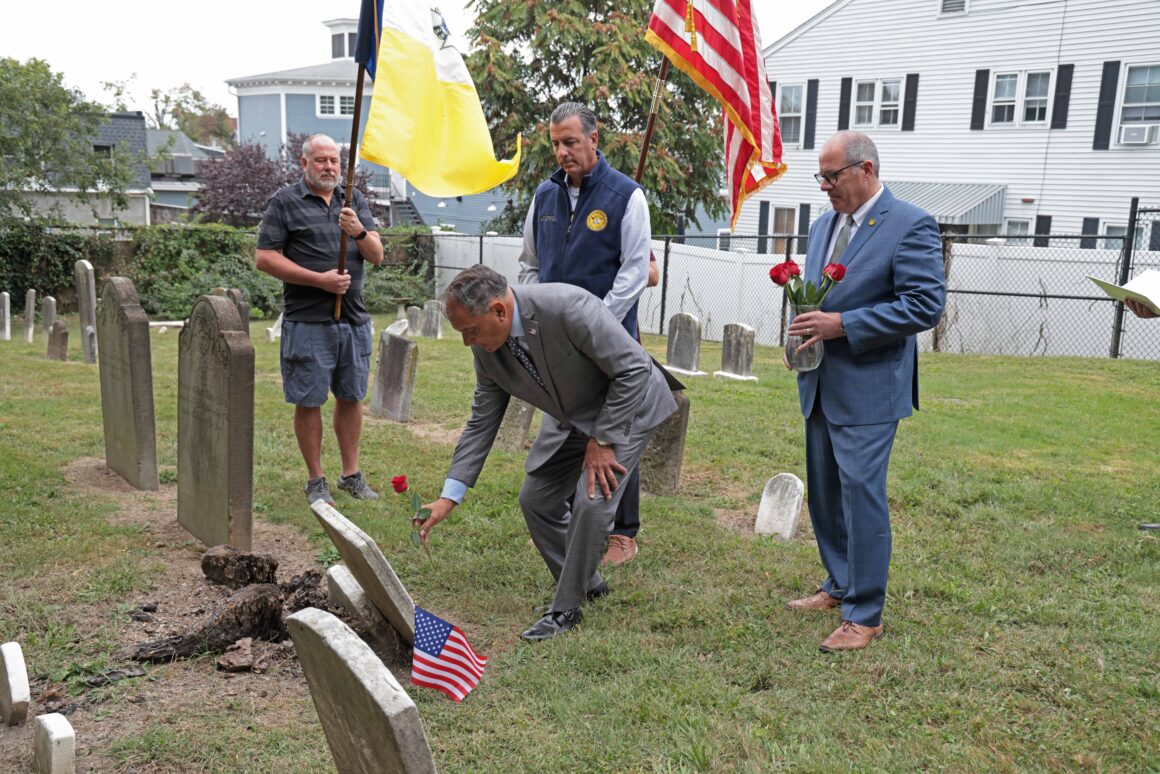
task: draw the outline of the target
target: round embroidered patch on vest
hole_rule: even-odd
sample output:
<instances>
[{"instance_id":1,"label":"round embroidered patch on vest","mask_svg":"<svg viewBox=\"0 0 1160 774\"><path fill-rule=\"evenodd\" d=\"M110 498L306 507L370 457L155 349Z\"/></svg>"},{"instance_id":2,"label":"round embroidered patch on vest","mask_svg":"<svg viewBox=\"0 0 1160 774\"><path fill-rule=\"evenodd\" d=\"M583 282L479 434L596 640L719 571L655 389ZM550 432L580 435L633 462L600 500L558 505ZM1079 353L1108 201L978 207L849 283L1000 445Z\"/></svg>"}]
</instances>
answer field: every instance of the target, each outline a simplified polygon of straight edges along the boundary
<instances>
[{"instance_id":1,"label":"round embroidered patch on vest","mask_svg":"<svg viewBox=\"0 0 1160 774\"><path fill-rule=\"evenodd\" d=\"M593 210L588 216L586 222L588 228L592 231L601 231L608 225L608 216L601 210Z\"/></svg>"}]
</instances>

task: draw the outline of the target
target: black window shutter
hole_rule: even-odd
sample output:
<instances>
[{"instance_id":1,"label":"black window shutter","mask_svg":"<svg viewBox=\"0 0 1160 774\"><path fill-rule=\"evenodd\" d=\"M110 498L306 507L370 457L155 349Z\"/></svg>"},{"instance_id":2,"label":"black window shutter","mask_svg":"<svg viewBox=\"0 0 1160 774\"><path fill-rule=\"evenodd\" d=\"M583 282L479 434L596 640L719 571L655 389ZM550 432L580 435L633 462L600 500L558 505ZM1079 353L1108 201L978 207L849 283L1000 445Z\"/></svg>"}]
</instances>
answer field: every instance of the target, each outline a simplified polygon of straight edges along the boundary
<instances>
[{"instance_id":1,"label":"black window shutter","mask_svg":"<svg viewBox=\"0 0 1160 774\"><path fill-rule=\"evenodd\" d=\"M759 235L757 251L760 255L768 252L768 240L765 235L768 231L770 218L770 205L769 201L761 201L759 207L759 222L758 231Z\"/></svg>"},{"instance_id":2,"label":"black window shutter","mask_svg":"<svg viewBox=\"0 0 1160 774\"><path fill-rule=\"evenodd\" d=\"M1095 249L1097 241L1094 236L1098 234L1099 226L1099 218L1084 217L1082 221L1081 232L1084 235L1091 235L1091 238L1080 238L1079 245L1081 249Z\"/></svg>"},{"instance_id":3,"label":"black window shutter","mask_svg":"<svg viewBox=\"0 0 1160 774\"><path fill-rule=\"evenodd\" d=\"M906 74L901 131L914 131L918 84L919 80L919 74Z\"/></svg>"},{"instance_id":4,"label":"black window shutter","mask_svg":"<svg viewBox=\"0 0 1160 774\"><path fill-rule=\"evenodd\" d=\"M815 147L817 100L819 83L819 79L811 79L807 81L806 95L807 99L803 138L803 149L809 150Z\"/></svg>"},{"instance_id":5,"label":"black window shutter","mask_svg":"<svg viewBox=\"0 0 1160 774\"><path fill-rule=\"evenodd\" d=\"M808 242L807 237L809 230L811 205L808 203L800 203L798 211L798 224L797 231L800 236L798 240L797 251L798 255L804 255L807 251ZM1154 240L1160 233L1160 222L1158 222L1153 232Z\"/></svg>"},{"instance_id":6,"label":"black window shutter","mask_svg":"<svg viewBox=\"0 0 1160 774\"><path fill-rule=\"evenodd\" d=\"M976 131L984 129L985 124L987 96L990 71L986 69L981 69L976 71L973 97L970 129Z\"/></svg>"},{"instance_id":7,"label":"black window shutter","mask_svg":"<svg viewBox=\"0 0 1160 774\"><path fill-rule=\"evenodd\" d=\"M1106 61L1103 67L1092 150L1108 150L1110 145L1120 65L1120 61Z\"/></svg>"},{"instance_id":8,"label":"black window shutter","mask_svg":"<svg viewBox=\"0 0 1160 774\"><path fill-rule=\"evenodd\" d=\"M1155 221L1152 226L1149 243L1149 250L1154 251L1160 251L1160 221Z\"/></svg>"},{"instance_id":9,"label":"black window shutter","mask_svg":"<svg viewBox=\"0 0 1160 774\"><path fill-rule=\"evenodd\" d=\"M1034 232L1037 236L1033 241L1033 247L1049 247L1049 240L1045 237L1050 233L1052 218L1050 215L1036 215ZM1044 235L1042 238L1038 235Z\"/></svg>"},{"instance_id":10,"label":"black window shutter","mask_svg":"<svg viewBox=\"0 0 1160 774\"><path fill-rule=\"evenodd\" d=\"M1057 69L1055 89L1050 129L1064 129L1067 125L1071 88L1074 69L1074 64L1061 64Z\"/></svg>"},{"instance_id":11,"label":"black window shutter","mask_svg":"<svg viewBox=\"0 0 1160 774\"><path fill-rule=\"evenodd\" d=\"M852 78L841 78L839 105L839 112L837 129L840 131L849 129L849 117L851 101L852 87Z\"/></svg>"},{"instance_id":12,"label":"black window shutter","mask_svg":"<svg viewBox=\"0 0 1160 774\"><path fill-rule=\"evenodd\" d=\"M772 97L775 108L775 111L781 109L778 102L777 83L775 80L770 80L768 84Z\"/></svg>"}]
</instances>

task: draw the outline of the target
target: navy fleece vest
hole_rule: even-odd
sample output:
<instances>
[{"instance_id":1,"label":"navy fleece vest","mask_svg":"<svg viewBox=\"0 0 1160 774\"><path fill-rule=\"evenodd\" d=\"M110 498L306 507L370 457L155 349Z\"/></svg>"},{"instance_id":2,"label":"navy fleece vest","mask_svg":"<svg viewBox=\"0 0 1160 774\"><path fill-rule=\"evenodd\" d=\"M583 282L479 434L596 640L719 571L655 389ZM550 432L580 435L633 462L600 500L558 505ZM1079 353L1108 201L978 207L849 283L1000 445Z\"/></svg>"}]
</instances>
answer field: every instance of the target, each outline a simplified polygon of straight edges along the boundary
<instances>
[{"instance_id":1,"label":"navy fleece vest","mask_svg":"<svg viewBox=\"0 0 1160 774\"><path fill-rule=\"evenodd\" d=\"M639 185L607 164L600 152L593 171L583 178L575 212L571 211L566 173L561 168L535 190L534 235L540 282L563 282L582 287L602 299L611 289L621 265L621 226L628 201ZM634 338L637 334L637 304L633 304L621 322Z\"/></svg>"}]
</instances>

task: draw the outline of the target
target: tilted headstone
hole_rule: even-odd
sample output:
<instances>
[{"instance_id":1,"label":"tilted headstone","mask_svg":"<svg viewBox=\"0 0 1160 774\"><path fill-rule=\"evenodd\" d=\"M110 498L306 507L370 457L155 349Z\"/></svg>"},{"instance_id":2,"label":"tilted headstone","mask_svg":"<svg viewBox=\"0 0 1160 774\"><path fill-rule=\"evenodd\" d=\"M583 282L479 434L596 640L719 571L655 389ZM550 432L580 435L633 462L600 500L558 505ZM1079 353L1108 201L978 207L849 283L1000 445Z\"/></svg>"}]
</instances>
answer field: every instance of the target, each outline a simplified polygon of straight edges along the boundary
<instances>
[{"instance_id":1,"label":"tilted headstone","mask_svg":"<svg viewBox=\"0 0 1160 774\"><path fill-rule=\"evenodd\" d=\"M398 319L389 325L385 332L391 334L402 336L408 331L409 323L407 319L404 316L402 319Z\"/></svg>"},{"instance_id":2,"label":"tilted headstone","mask_svg":"<svg viewBox=\"0 0 1160 774\"><path fill-rule=\"evenodd\" d=\"M233 302L222 296L204 295L195 302L188 322L179 335L178 394L178 521L208 546L227 544L245 550L251 549L254 414L254 349L248 334L248 325L242 321Z\"/></svg>"},{"instance_id":3,"label":"tilted headstone","mask_svg":"<svg viewBox=\"0 0 1160 774\"><path fill-rule=\"evenodd\" d=\"M97 321L101 399L107 467L137 489L154 491L159 489L149 320L141 306L132 281L124 277L114 277L104 282Z\"/></svg>"},{"instance_id":4,"label":"tilted headstone","mask_svg":"<svg viewBox=\"0 0 1160 774\"><path fill-rule=\"evenodd\" d=\"M754 357L755 335L754 329L746 325L737 323L730 323L725 326L722 350L722 363L721 370L714 372L714 377L748 381L757 381L756 377L752 375L752 366Z\"/></svg>"},{"instance_id":5,"label":"tilted headstone","mask_svg":"<svg viewBox=\"0 0 1160 774\"><path fill-rule=\"evenodd\" d=\"M96 325L96 298L95 277L92 264L88 260L82 259L75 263L75 279L79 317L79 329L84 363L93 364L98 360Z\"/></svg>"},{"instance_id":6,"label":"tilted headstone","mask_svg":"<svg viewBox=\"0 0 1160 774\"><path fill-rule=\"evenodd\" d=\"M443 314L441 301L436 300L430 300L424 303L422 322L422 335L426 337L440 339L442 338L442 326Z\"/></svg>"},{"instance_id":7,"label":"tilted headstone","mask_svg":"<svg viewBox=\"0 0 1160 774\"><path fill-rule=\"evenodd\" d=\"M373 414L404 423L410 420L412 399L418 356L418 344L402 336L383 332L380 340L378 366L375 378L370 407Z\"/></svg>"},{"instance_id":8,"label":"tilted headstone","mask_svg":"<svg viewBox=\"0 0 1160 774\"><path fill-rule=\"evenodd\" d=\"M388 662L402 665L405 660L406 647L402 638L373 604L348 568L343 565L338 564L330 566L326 573L329 600L332 606L344 608L358 623L381 653L385 654Z\"/></svg>"},{"instance_id":9,"label":"tilted headstone","mask_svg":"<svg viewBox=\"0 0 1160 774\"><path fill-rule=\"evenodd\" d=\"M46 342L54 324L56 321L57 303L55 298L51 296L46 296L42 299L41 306L41 313L42 323Z\"/></svg>"},{"instance_id":10,"label":"tilted headstone","mask_svg":"<svg viewBox=\"0 0 1160 774\"><path fill-rule=\"evenodd\" d=\"M69 332L66 323L62 320L56 320L48 334L48 338L46 355L48 359L52 359L62 361L67 361L68 357L68 346Z\"/></svg>"},{"instance_id":11,"label":"tilted headstone","mask_svg":"<svg viewBox=\"0 0 1160 774\"><path fill-rule=\"evenodd\" d=\"M701 324L696 317L683 313L679 313L670 318L667 346L666 368L673 372L688 376L700 376L705 374L700 369Z\"/></svg>"},{"instance_id":12,"label":"tilted headstone","mask_svg":"<svg viewBox=\"0 0 1160 774\"><path fill-rule=\"evenodd\" d=\"M26 291L26 298L24 314L25 320L25 337L26 343L31 344L35 341L36 292L33 288Z\"/></svg>"},{"instance_id":13,"label":"tilted headstone","mask_svg":"<svg viewBox=\"0 0 1160 774\"><path fill-rule=\"evenodd\" d=\"M339 774L381 774L387 772L402 774L433 774L436 769L423 725L413 701L371 649L347 625L331 614L314 608L306 608L285 619L313 701Z\"/></svg>"},{"instance_id":14,"label":"tilted headstone","mask_svg":"<svg viewBox=\"0 0 1160 774\"><path fill-rule=\"evenodd\" d=\"M26 721L30 700L30 690L25 662L20 644L16 642L7 642L0 646L0 721L5 725L17 725Z\"/></svg>"},{"instance_id":15,"label":"tilted headstone","mask_svg":"<svg viewBox=\"0 0 1160 774\"><path fill-rule=\"evenodd\" d=\"M35 723L34 744L34 766L37 774L74 774L76 770L75 765L75 750L76 742L75 731L65 716L59 713L37 716Z\"/></svg>"},{"instance_id":16,"label":"tilted headstone","mask_svg":"<svg viewBox=\"0 0 1160 774\"><path fill-rule=\"evenodd\" d=\"M375 606L410 646L414 643L415 631L414 602L375 542L369 536L330 505L320 500L310 506L351 573Z\"/></svg>"},{"instance_id":17,"label":"tilted headstone","mask_svg":"<svg viewBox=\"0 0 1160 774\"><path fill-rule=\"evenodd\" d=\"M772 535L783 541L793 541L797 531L804 496L804 483L792 473L781 473L769 479L764 488L754 529L757 535Z\"/></svg>"},{"instance_id":18,"label":"tilted headstone","mask_svg":"<svg viewBox=\"0 0 1160 774\"><path fill-rule=\"evenodd\" d=\"M512 453L516 453L524 450L527 444L534 415L536 411L535 407L525 401L511 397L507 409L494 443L495 447Z\"/></svg>"},{"instance_id":19,"label":"tilted headstone","mask_svg":"<svg viewBox=\"0 0 1160 774\"><path fill-rule=\"evenodd\" d=\"M11 308L10 293L6 292L0 292L0 341L7 341L11 340Z\"/></svg>"},{"instance_id":20,"label":"tilted headstone","mask_svg":"<svg viewBox=\"0 0 1160 774\"><path fill-rule=\"evenodd\" d=\"M408 334L415 336L422 335L423 309L417 306L408 306L406 310L406 318L408 322Z\"/></svg>"},{"instance_id":21,"label":"tilted headstone","mask_svg":"<svg viewBox=\"0 0 1160 774\"><path fill-rule=\"evenodd\" d=\"M249 324L249 305L241 291L235 288L215 288L212 294L224 296L234 304L238 311L239 317L246 327L247 333Z\"/></svg>"},{"instance_id":22,"label":"tilted headstone","mask_svg":"<svg viewBox=\"0 0 1160 774\"><path fill-rule=\"evenodd\" d=\"M677 410L660 425L645 447L640 464L640 477L642 490L654 494L670 495L676 493L679 484L690 411L690 402L682 389L672 393L674 399L677 403Z\"/></svg>"},{"instance_id":23,"label":"tilted headstone","mask_svg":"<svg viewBox=\"0 0 1160 774\"><path fill-rule=\"evenodd\" d=\"M266 337L267 341L271 343L281 338L281 334L283 319L283 314L280 314L271 326L265 329Z\"/></svg>"}]
</instances>

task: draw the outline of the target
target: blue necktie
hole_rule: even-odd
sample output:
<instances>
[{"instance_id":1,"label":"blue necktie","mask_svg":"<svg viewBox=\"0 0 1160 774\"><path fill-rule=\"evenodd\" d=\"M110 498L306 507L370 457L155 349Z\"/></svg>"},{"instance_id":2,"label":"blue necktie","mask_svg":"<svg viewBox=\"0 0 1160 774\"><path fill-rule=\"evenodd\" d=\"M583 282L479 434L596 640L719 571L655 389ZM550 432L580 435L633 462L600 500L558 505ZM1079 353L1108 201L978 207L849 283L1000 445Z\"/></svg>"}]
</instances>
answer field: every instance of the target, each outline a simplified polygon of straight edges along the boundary
<instances>
[{"instance_id":1,"label":"blue necktie","mask_svg":"<svg viewBox=\"0 0 1160 774\"><path fill-rule=\"evenodd\" d=\"M546 389L536 367L528 354L518 343L515 337L508 337L506 340L506 345L518 362L524 367L534 380L541 388Z\"/></svg>"}]
</instances>

